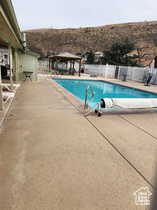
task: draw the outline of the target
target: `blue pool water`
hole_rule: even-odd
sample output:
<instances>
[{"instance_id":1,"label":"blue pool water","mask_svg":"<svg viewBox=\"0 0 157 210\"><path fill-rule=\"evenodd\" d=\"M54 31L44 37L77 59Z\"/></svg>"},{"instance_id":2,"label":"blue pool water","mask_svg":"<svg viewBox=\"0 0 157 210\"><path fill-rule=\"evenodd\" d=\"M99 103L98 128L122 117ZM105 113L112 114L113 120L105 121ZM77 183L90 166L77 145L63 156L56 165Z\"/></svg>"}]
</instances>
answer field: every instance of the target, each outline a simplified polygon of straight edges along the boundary
<instances>
[{"instance_id":1,"label":"blue pool water","mask_svg":"<svg viewBox=\"0 0 157 210\"><path fill-rule=\"evenodd\" d=\"M94 93L94 97L93 98L89 98L89 105L94 108L97 102L99 102L101 98L106 98L104 97L111 98L157 98L157 94L155 94L139 90L133 88L125 87L124 86L111 83L102 81L84 80L61 79L55 79L56 82L63 87L73 94L75 96L83 101L85 100L85 92L87 87L90 86L92 87Z\"/></svg>"}]
</instances>

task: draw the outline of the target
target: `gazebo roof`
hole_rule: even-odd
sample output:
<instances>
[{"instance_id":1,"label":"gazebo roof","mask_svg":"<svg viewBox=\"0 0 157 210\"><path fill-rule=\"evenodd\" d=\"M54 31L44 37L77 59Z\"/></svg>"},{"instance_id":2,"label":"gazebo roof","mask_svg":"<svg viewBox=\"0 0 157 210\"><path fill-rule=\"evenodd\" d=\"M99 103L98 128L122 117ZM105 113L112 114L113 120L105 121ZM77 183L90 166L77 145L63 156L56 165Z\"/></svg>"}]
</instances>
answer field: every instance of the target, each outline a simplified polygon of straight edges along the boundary
<instances>
[{"instance_id":1,"label":"gazebo roof","mask_svg":"<svg viewBox=\"0 0 157 210\"><path fill-rule=\"evenodd\" d=\"M81 60L82 58L73 54L66 52L62 53L61 53L57 55L49 56L50 59L54 59L55 61L55 59L68 60Z\"/></svg>"}]
</instances>

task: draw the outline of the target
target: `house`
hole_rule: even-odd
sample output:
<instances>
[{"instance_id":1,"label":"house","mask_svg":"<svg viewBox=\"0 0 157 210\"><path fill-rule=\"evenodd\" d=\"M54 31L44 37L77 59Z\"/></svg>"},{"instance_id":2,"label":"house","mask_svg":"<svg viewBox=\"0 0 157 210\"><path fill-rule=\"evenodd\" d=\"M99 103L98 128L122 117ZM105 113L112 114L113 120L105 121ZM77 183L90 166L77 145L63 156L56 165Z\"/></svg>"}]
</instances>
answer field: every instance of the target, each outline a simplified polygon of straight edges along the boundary
<instances>
[{"instance_id":1,"label":"house","mask_svg":"<svg viewBox=\"0 0 157 210\"><path fill-rule=\"evenodd\" d=\"M140 65L144 67L149 66L149 65L155 56L152 55L152 52L151 54L149 48L139 48L135 50L134 50L127 54L129 56L130 56L134 58L134 60L136 60L138 65Z\"/></svg>"},{"instance_id":2,"label":"house","mask_svg":"<svg viewBox=\"0 0 157 210\"><path fill-rule=\"evenodd\" d=\"M25 33L21 32L18 24L13 6L11 0L1 0L0 3L0 77L6 75L6 63L9 71L9 77L11 85L13 85L13 81L18 82L24 79L24 71L31 71L32 73L32 77L33 79L37 79L38 58L38 54L35 53L30 51L26 46L26 38ZM0 109L2 109L2 97L1 78L0 81ZM1 71L2 69L3 73L1 75ZM4 60L5 57L5 62Z\"/></svg>"},{"instance_id":3,"label":"house","mask_svg":"<svg viewBox=\"0 0 157 210\"><path fill-rule=\"evenodd\" d=\"M101 64L102 63L102 59L104 55L103 52L101 52L97 51L96 53L95 51L95 63Z\"/></svg>"},{"instance_id":4,"label":"house","mask_svg":"<svg viewBox=\"0 0 157 210\"><path fill-rule=\"evenodd\" d=\"M33 78L35 79L36 78L37 70L37 66L38 62L37 62L39 55L35 53L32 52L26 48L26 34L21 32L18 24L13 6L11 0L1 0L0 3L0 56L3 51L5 51L8 56L8 63L13 72L13 78L15 81L19 81L23 79L23 75L22 72L26 70L28 65L28 69L30 72L30 70L34 72ZM30 68L31 64L32 62L32 67Z\"/></svg>"}]
</instances>

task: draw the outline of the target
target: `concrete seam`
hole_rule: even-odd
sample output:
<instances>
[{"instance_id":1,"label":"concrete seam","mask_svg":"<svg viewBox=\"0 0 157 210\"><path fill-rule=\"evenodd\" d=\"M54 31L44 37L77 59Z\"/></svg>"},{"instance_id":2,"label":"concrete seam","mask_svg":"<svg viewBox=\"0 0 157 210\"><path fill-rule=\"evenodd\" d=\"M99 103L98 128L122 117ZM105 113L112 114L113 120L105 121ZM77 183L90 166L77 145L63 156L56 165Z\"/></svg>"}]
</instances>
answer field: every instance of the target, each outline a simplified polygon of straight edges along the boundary
<instances>
[{"instance_id":1,"label":"concrete seam","mask_svg":"<svg viewBox=\"0 0 157 210\"><path fill-rule=\"evenodd\" d=\"M87 120L99 133L110 145L126 162L139 174L137 175L140 175L147 183L148 184L154 189L155 189L155 188L143 174L129 161L120 151L109 139L109 138L106 137L93 123L86 117L85 117Z\"/></svg>"},{"instance_id":2,"label":"concrete seam","mask_svg":"<svg viewBox=\"0 0 157 210\"><path fill-rule=\"evenodd\" d=\"M130 124L139 129L148 135L150 135L153 139L157 140L157 137L154 136L143 128L137 125L136 125L121 115L120 116L121 118L126 121Z\"/></svg>"}]
</instances>

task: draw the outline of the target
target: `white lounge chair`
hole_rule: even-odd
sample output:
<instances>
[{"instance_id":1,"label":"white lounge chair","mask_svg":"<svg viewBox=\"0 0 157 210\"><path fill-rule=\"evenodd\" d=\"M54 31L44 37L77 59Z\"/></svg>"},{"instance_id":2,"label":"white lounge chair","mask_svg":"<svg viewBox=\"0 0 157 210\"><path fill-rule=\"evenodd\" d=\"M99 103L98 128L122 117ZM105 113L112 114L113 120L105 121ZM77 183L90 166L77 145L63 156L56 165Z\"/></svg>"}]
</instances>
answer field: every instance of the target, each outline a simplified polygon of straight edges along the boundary
<instances>
[{"instance_id":1,"label":"white lounge chair","mask_svg":"<svg viewBox=\"0 0 157 210\"><path fill-rule=\"evenodd\" d=\"M5 90L12 92L13 92L18 88L20 87L20 84L13 84L13 91L11 88L11 84L9 83L1 83L2 89Z\"/></svg>"},{"instance_id":2,"label":"white lounge chair","mask_svg":"<svg viewBox=\"0 0 157 210\"><path fill-rule=\"evenodd\" d=\"M2 95L2 97L5 103L7 103L8 99L9 101L11 97L12 99L15 95L15 93L11 92L3 92Z\"/></svg>"}]
</instances>

